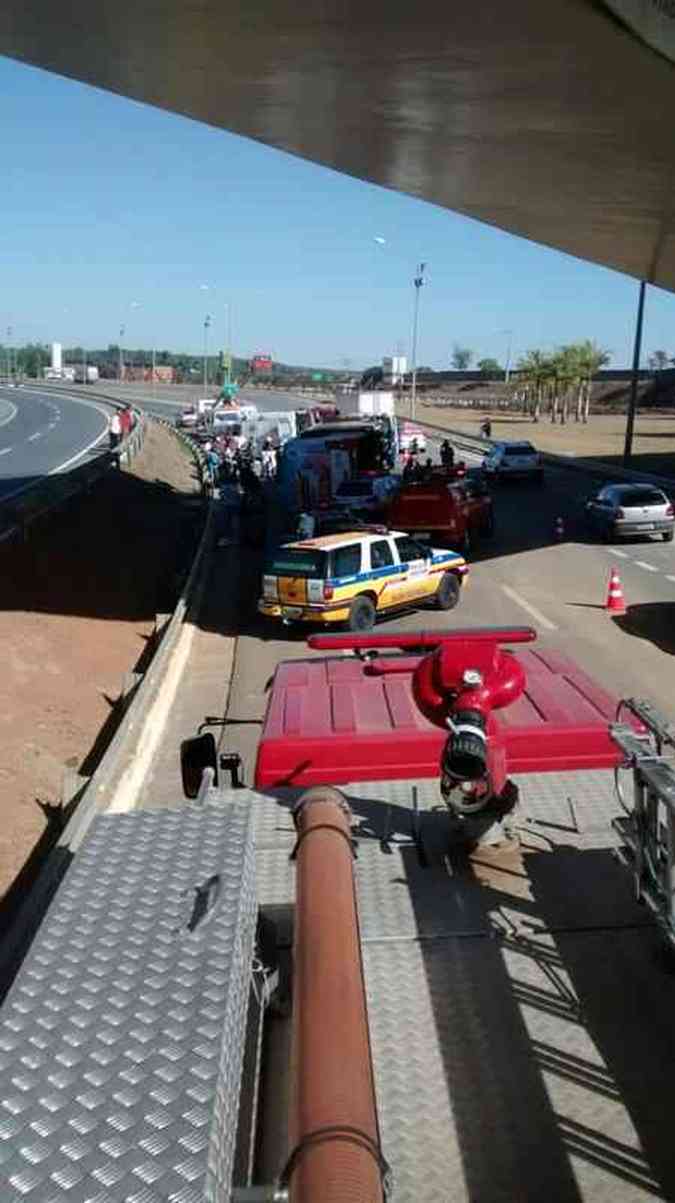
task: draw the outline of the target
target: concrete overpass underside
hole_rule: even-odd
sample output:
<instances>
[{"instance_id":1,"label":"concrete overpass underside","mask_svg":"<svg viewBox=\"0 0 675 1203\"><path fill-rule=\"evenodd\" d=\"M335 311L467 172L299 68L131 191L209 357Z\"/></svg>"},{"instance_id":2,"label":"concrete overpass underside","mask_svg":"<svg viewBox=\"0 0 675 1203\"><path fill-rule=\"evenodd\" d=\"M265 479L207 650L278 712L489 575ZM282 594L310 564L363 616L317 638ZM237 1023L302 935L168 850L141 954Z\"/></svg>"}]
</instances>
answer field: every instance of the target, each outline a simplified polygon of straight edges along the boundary
<instances>
[{"instance_id":1,"label":"concrete overpass underside","mask_svg":"<svg viewBox=\"0 0 675 1203\"><path fill-rule=\"evenodd\" d=\"M237 133L335 169L417 197L670 289L675 289L675 67L668 58L675 21L661 0L617 0L609 5L585 0L322 0L310 5L291 0L255 0L227 4L219 0L71 0L67 7L48 0L5 0L0 12L0 52L17 59Z\"/></svg>"}]
</instances>

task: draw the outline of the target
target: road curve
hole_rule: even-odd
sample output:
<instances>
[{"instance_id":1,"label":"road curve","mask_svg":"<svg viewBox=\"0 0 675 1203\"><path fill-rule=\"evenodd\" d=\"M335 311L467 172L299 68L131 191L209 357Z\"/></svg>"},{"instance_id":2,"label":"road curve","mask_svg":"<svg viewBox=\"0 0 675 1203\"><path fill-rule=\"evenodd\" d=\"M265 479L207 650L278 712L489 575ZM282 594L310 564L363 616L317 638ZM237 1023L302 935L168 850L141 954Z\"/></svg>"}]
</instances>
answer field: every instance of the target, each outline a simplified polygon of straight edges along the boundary
<instances>
[{"instance_id":1,"label":"road curve","mask_svg":"<svg viewBox=\"0 0 675 1203\"><path fill-rule=\"evenodd\" d=\"M103 406L87 399L78 399L41 391L37 388L0 389L0 501L21 491L44 476L68 469L104 448L108 423L108 414Z\"/></svg>"}]
</instances>

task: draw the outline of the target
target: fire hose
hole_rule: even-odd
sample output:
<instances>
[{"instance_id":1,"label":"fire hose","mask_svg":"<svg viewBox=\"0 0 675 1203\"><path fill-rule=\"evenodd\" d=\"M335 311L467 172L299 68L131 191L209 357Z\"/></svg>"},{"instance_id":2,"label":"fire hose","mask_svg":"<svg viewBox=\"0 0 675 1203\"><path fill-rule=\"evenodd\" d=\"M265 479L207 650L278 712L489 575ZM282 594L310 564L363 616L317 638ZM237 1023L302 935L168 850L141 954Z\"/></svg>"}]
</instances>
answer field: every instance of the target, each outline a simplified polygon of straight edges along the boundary
<instances>
[{"instance_id":1,"label":"fire hose","mask_svg":"<svg viewBox=\"0 0 675 1203\"><path fill-rule=\"evenodd\" d=\"M320 787L305 792L294 812L298 836L294 856L297 868L296 911L294 942L294 988L289 1135L289 1155L280 1185L287 1186L292 1203L383 1203L389 1172L380 1149L355 890L349 807L337 789Z\"/></svg>"}]
</instances>

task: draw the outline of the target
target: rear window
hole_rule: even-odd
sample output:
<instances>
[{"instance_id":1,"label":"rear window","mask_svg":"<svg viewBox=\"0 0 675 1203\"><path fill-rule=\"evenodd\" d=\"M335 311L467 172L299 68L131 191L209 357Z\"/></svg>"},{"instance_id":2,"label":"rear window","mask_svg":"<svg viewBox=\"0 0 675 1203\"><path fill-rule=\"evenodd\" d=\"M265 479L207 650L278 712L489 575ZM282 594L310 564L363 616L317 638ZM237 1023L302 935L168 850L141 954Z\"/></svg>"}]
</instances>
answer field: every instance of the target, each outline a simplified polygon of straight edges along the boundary
<instances>
[{"instance_id":1,"label":"rear window","mask_svg":"<svg viewBox=\"0 0 675 1203\"><path fill-rule=\"evenodd\" d=\"M351 576L357 574L361 571L361 544L354 544L343 547L339 547L333 550L332 557L332 576L337 577Z\"/></svg>"},{"instance_id":2,"label":"rear window","mask_svg":"<svg viewBox=\"0 0 675 1203\"><path fill-rule=\"evenodd\" d=\"M327 559L325 552L308 550L281 549L269 562L265 571L266 575L283 576L292 576L313 579L326 579Z\"/></svg>"},{"instance_id":3,"label":"rear window","mask_svg":"<svg viewBox=\"0 0 675 1203\"><path fill-rule=\"evenodd\" d=\"M527 442L505 445L504 452L507 455L521 456L524 455L532 455L536 454L535 448Z\"/></svg>"},{"instance_id":4,"label":"rear window","mask_svg":"<svg viewBox=\"0 0 675 1203\"><path fill-rule=\"evenodd\" d=\"M626 507L637 506L645 506L664 505L668 504L665 495L656 489L626 489L619 491L617 497L618 504Z\"/></svg>"}]
</instances>

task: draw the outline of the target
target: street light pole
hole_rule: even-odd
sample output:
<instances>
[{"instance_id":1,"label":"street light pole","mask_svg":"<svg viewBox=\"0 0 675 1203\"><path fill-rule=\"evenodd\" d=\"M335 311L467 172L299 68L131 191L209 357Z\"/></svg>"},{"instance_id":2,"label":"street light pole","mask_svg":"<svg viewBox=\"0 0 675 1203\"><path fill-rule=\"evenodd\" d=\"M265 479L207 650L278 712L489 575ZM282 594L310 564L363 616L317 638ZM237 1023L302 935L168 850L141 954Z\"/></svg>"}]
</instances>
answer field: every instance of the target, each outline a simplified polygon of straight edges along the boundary
<instances>
[{"instance_id":1,"label":"street light pole","mask_svg":"<svg viewBox=\"0 0 675 1203\"><path fill-rule=\"evenodd\" d=\"M638 387L643 324L646 284L644 280L640 282L635 333L630 395L628 408L623 459L623 468L629 468L631 459Z\"/></svg>"},{"instance_id":2,"label":"street light pole","mask_svg":"<svg viewBox=\"0 0 675 1203\"><path fill-rule=\"evenodd\" d=\"M426 263L421 263L418 268L417 273L413 280L415 291L412 345L412 371L411 394L411 419L414 420L416 415L416 394L417 372L417 349L419 314L419 303L420 289L426 282L424 278L424 272L426 267Z\"/></svg>"},{"instance_id":3,"label":"street light pole","mask_svg":"<svg viewBox=\"0 0 675 1203\"><path fill-rule=\"evenodd\" d=\"M121 384L123 380L124 368L122 341L125 333L125 328L123 324L120 329L119 361L119 383Z\"/></svg>"},{"instance_id":4,"label":"street light pole","mask_svg":"<svg viewBox=\"0 0 675 1203\"><path fill-rule=\"evenodd\" d=\"M509 330L505 332L508 336L507 353L505 371L505 383L508 384L510 379L511 364L512 342L513 331Z\"/></svg>"},{"instance_id":5,"label":"street light pole","mask_svg":"<svg viewBox=\"0 0 675 1203\"><path fill-rule=\"evenodd\" d=\"M208 332L211 320L209 315L206 315L204 322L204 354L203 375L204 391L206 392L208 385Z\"/></svg>"}]
</instances>

